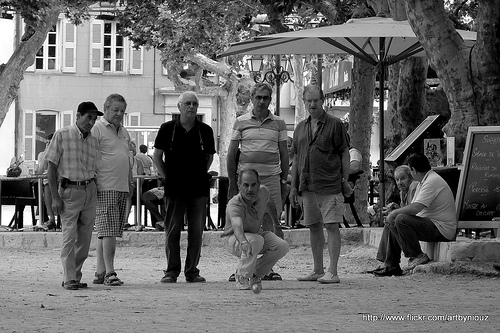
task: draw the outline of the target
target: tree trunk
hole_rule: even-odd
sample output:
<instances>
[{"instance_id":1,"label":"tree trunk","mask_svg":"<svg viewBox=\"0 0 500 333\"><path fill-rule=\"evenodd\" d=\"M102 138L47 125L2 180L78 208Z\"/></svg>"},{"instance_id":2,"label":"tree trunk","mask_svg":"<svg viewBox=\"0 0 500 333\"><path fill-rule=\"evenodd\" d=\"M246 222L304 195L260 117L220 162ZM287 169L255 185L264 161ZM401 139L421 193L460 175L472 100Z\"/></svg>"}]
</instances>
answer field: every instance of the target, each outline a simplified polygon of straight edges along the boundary
<instances>
[{"instance_id":1,"label":"tree trunk","mask_svg":"<svg viewBox=\"0 0 500 333\"><path fill-rule=\"evenodd\" d=\"M308 114L305 108L302 98L304 87L304 78L302 74L303 72L302 55L294 55L292 61L291 61L293 69L293 73L299 73L294 75L293 79L295 94L295 128L299 122L307 118Z\"/></svg>"},{"instance_id":2,"label":"tree trunk","mask_svg":"<svg viewBox=\"0 0 500 333\"><path fill-rule=\"evenodd\" d=\"M451 115L450 120L443 130L449 136L456 137L457 152L462 152L465 145L466 134L469 126L480 125L496 125L500 124L500 54L498 47L500 40L499 28L500 16L500 8L497 2L491 1L479 0L478 13L476 20L478 33L476 45L471 49L466 46L445 12L442 0L406 0L409 22L426 52L431 65L436 72L439 78L450 105ZM456 154L457 162L461 162L462 158L461 154Z\"/></svg>"},{"instance_id":3,"label":"tree trunk","mask_svg":"<svg viewBox=\"0 0 500 333\"><path fill-rule=\"evenodd\" d=\"M364 172L356 184L355 191L355 207L361 221L369 221L367 210L368 202L368 191L370 171L369 163L370 159L371 130L373 122L373 110L374 90L376 71L372 65L355 58L354 61L352 75L352 80L349 121L349 132L351 139L351 145L359 150L362 154L363 159L362 168ZM352 216L349 210L346 218L352 222Z\"/></svg>"},{"instance_id":4,"label":"tree trunk","mask_svg":"<svg viewBox=\"0 0 500 333\"><path fill-rule=\"evenodd\" d=\"M30 27L33 31L31 35L25 34L22 41L18 45L7 63L0 72L0 128L12 103L17 96L20 83L24 76L24 71L34 63L35 55L43 44L47 36L48 32L57 22L58 17L61 10L59 6L53 6L44 16L39 19L37 27Z\"/></svg>"},{"instance_id":5,"label":"tree trunk","mask_svg":"<svg viewBox=\"0 0 500 333\"><path fill-rule=\"evenodd\" d=\"M227 153L230 141L233 123L236 119L237 114L246 113L249 106L249 91L251 84L248 78L239 78L231 69L228 65L223 62L217 62L199 53L188 56L187 59L197 64L201 67L219 75L225 81L223 85L211 87L205 87L202 93L210 93L219 97L218 101L219 105L219 144L218 151L220 162L220 176L227 176Z\"/></svg>"},{"instance_id":6,"label":"tree trunk","mask_svg":"<svg viewBox=\"0 0 500 333\"><path fill-rule=\"evenodd\" d=\"M397 112L401 118L401 139L406 138L424 119L426 115L426 97L425 88L427 72L426 58L413 57L401 61L400 69L398 77Z\"/></svg>"}]
</instances>

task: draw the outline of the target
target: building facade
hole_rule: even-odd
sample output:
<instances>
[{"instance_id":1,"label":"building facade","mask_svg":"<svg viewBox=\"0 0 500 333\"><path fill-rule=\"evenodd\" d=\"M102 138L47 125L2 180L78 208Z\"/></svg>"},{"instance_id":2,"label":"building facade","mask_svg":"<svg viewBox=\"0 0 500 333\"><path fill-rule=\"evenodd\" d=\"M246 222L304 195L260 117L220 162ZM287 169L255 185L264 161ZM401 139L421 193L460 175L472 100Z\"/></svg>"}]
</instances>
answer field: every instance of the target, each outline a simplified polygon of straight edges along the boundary
<instances>
[{"instance_id":1,"label":"building facade","mask_svg":"<svg viewBox=\"0 0 500 333\"><path fill-rule=\"evenodd\" d=\"M0 130L0 136L14 139L18 143L10 146L8 156L23 156L27 169L36 169L37 154L45 148L45 138L60 128L74 123L77 106L83 101L93 101L101 110L107 96L113 93L118 93L124 96L128 103L124 124L130 132L137 145L144 144L152 151L157 130L163 122L168 121L179 115L177 104L179 94L169 79L156 50L135 49L130 41L119 34L119 24L109 15L96 15L103 12L96 11L91 20L80 25L74 25L61 15L57 23L49 33L43 46L36 55L34 64L27 69L21 82L14 112L18 115L14 124L8 118ZM200 120L211 125L217 139L217 99L213 96L199 94L200 104L198 112ZM3 166L0 173L5 173ZM17 26L12 24L13 30Z\"/></svg>"}]
</instances>

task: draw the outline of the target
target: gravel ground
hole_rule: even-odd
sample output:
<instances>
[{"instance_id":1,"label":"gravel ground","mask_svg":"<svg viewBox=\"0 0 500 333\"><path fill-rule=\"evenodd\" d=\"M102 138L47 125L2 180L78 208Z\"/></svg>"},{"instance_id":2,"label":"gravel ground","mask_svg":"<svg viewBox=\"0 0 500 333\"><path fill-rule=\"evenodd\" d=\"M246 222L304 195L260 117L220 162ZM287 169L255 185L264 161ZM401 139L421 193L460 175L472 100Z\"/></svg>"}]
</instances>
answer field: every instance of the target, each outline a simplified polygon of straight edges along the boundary
<instances>
[{"instance_id":1,"label":"gravel ground","mask_svg":"<svg viewBox=\"0 0 500 333\"><path fill-rule=\"evenodd\" d=\"M121 247L117 249L115 266L119 277L126 283L122 286L112 287L91 284L96 264L95 248L91 250L89 258L85 264L83 282L89 282L89 288L70 292L61 287L62 272L58 249L0 249L0 275L1 289L0 298L0 332L290 332L497 332L499 325L499 278L466 273L454 274L416 273L400 277L378 278L363 272L377 265L375 259L375 248L355 242L344 241L339 266L340 285L324 285L314 282L298 282L296 277L309 272L312 266L311 249L306 246L294 247L277 265L275 271L283 276L284 281L264 281L261 294L236 290L234 283L227 282L227 277L235 270L235 258L220 247L204 246L199 267L207 283L189 284L181 277L176 284L163 284L159 282L165 266L164 251L162 246Z\"/></svg>"}]
</instances>

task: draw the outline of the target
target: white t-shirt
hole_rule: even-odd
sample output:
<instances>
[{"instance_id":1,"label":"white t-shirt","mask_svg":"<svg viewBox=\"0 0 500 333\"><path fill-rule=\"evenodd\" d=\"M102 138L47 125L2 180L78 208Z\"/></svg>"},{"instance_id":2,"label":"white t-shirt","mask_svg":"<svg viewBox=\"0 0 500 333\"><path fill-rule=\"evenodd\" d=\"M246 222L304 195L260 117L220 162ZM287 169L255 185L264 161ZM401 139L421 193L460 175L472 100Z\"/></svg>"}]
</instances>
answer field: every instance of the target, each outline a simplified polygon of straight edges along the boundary
<instances>
[{"instance_id":1,"label":"white t-shirt","mask_svg":"<svg viewBox=\"0 0 500 333\"><path fill-rule=\"evenodd\" d=\"M419 203L425 206L425 208L417 214L417 216L429 218L436 226L442 235L451 241L455 236L457 225L457 221L455 205L453 194L450 188L444 179L432 170L430 170L424 177L417 187L414 198L412 202Z\"/></svg>"}]
</instances>

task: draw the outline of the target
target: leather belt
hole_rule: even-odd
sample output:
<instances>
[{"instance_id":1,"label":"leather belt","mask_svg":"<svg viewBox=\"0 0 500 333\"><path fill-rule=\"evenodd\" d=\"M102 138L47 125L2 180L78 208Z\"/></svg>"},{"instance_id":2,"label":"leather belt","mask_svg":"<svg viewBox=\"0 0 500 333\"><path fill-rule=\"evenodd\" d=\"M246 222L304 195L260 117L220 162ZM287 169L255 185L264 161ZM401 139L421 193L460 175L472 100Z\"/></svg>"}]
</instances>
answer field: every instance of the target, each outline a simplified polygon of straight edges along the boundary
<instances>
[{"instance_id":1,"label":"leather belt","mask_svg":"<svg viewBox=\"0 0 500 333\"><path fill-rule=\"evenodd\" d=\"M89 184L93 181L94 181L94 178L91 179L83 181L74 181L68 180L67 183L68 185L85 186Z\"/></svg>"}]
</instances>

